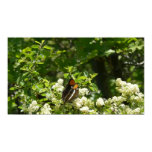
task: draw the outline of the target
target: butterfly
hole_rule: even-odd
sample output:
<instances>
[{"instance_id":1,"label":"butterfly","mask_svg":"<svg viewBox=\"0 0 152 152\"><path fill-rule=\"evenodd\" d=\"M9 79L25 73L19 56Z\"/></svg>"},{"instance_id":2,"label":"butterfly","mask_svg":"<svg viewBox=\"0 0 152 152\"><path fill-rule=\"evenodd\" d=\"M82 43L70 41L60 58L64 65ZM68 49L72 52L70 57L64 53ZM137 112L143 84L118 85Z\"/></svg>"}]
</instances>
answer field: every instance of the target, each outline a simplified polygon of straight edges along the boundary
<instances>
[{"instance_id":1,"label":"butterfly","mask_svg":"<svg viewBox=\"0 0 152 152\"><path fill-rule=\"evenodd\" d=\"M62 95L62 99L64 102L64 103L68 101L72 101L74 99L78 97L79 91L78 85L79 84L75 83L75 81L71 78L68 83L64 90L63 91Z\"/></svg>"}]
</instances>

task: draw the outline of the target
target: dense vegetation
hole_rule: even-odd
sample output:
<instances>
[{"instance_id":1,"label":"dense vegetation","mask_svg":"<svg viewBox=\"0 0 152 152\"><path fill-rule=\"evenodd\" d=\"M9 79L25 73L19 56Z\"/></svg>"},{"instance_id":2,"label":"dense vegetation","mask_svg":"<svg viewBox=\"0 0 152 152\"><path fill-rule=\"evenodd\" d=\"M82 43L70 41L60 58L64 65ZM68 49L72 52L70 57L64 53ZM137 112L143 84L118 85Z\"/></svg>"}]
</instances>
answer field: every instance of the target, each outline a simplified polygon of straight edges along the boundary
<instances>
[{"instance_id":1,"label":"dense vegetation","mask_svg":"<svg viewBox=\"0 0 152 152\"><path fill-rule=\"evenodd\" d=\"M27 113L32 114L143 114L144 110L144 39L142 38L8 38L8 114L25 114ZM64 104L62 98L61 99L63 89L69 80L71 75L79 85L79 97L74 100L74 101Z\"/></svg>"}]
</instances>

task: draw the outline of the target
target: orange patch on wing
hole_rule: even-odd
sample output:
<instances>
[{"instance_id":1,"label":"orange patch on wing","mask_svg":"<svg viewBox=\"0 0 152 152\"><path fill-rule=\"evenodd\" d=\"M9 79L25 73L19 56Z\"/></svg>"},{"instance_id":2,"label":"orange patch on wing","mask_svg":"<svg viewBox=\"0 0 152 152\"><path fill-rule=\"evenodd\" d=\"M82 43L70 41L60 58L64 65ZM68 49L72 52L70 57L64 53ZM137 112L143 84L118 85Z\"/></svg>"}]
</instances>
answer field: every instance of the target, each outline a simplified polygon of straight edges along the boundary
<instances>
[{"instance_id":1,"label":"orange patch on wing","mask_svg":"<svg viewBox=\"0 0 152 152\"><path fill-rule=\"evenodd\" d=\"M75 84L73 88L74 89L78 88L78 84Z\"/></svg>"},{"instance_id":2,"label":"orange patch on wing","mask_svg":"<svg viewBox=\"0 0 152 152\"><path fill-rule=\"evenodd\" d=\"M75 81L73 80L74 79L70 80L69 84L71 85L75 85Z\"/></svg>"}]
</instances>

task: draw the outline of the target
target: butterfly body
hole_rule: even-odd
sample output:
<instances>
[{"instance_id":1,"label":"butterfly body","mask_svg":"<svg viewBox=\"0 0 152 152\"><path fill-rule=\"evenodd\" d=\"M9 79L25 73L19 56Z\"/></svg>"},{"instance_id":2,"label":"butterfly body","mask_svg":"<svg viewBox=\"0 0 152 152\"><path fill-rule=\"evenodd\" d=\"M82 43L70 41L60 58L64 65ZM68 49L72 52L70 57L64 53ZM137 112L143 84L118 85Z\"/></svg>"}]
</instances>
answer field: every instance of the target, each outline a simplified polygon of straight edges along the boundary
<instances>
[{"instance_id":1,"label":"butterfly body","mask_svg":"<svg viewBox=\"0 0 152 152\"><path fill-rule=\"evenodd\" d=\"M77 96L78 98L79 91L77 82L76 84L75 81L72 79L70 79L67 85L62 94L62 99L64 102L65 104L65 102L74 100Z\"/></svg>"}]
</instances>

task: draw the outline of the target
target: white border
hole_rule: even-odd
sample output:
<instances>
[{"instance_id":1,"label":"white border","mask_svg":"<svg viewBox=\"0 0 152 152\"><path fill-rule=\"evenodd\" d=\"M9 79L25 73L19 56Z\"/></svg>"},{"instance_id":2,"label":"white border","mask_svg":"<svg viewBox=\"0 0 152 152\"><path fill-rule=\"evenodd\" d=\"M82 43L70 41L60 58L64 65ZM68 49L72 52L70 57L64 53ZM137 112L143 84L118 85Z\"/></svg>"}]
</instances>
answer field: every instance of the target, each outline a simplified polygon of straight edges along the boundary
<instances>
[{"instance_id":1,"label":"white border","mask_svg":"<svg viewBox=\"0 0 152 152\"><path fill-rule=\"evenodd\" d=\"M151 90L152 82L152 38L151 29L152 25L150 21L152 12L151 9L150 1L134 0L129 0L125 1L119 0L114 1L110 0L104 1L99 0L89 1L81 0L73 1L69 0L43 1L34 1L28 0L24 1L14 0L12 1L6 0L2 2L0 0L0 17L1 21L0 28L0 82L0 147L0 151L23 152L34 151L38 152L47 151L59 151L74 152L85 151L90 152L95 151L104 151L109 152L113 151L122 152L129 152L136 151L140 152L147 151L152 151L151 141L148 137L152 137L152 101ZM137 116L129 115L125 116L111 115L107 116L101 115L95 116L93 115L89 116L57 115L51 116L7 115L7 38L12 36L15 37L94 37L145 37L145 109L145 115Z\"/></svg>"}]
</instances>

